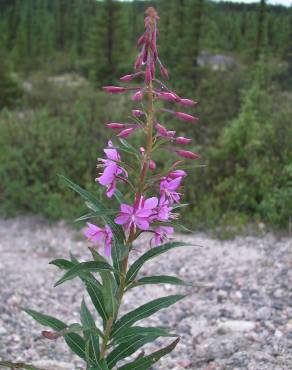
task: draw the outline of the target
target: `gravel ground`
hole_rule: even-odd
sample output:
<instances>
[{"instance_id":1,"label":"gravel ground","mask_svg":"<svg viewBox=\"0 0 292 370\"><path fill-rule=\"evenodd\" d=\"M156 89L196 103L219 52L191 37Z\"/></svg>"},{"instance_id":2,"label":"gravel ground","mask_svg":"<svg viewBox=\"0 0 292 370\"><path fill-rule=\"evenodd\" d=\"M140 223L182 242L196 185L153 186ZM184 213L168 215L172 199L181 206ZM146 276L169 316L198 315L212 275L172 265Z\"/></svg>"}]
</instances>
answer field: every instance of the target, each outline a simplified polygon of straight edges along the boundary
<instances>
[{"instance_id":1,"label":"gravel ground","mask_svg":"<svg viewBox=\"0 0 292 370\"><path fill-rule=\"evenodd\" d=\"M185 247L174 250L160 258L148 262L142 273L173 273L196 284L191 288L182 288L189 294L187 298L168 309L160 312L148 320L147 324L171 326L181 337L181 341L174 352L159 363L154 369L234 370L238 369L259 370L292 370L292 242L288 238L276 239L274 235L268 234L261 238L251 237L239 237L231 241L221 241L212 239L203 233L190 236L178 236L179 240L202 245L202 247ZM67 258L69 250L84 259L87 255L86 244L79 232L74 230L62 223L51 225L40 219L31 217L20 217L12 220L0 220L0 289L1 293L0 310L0 358L33 363L47 370L66 370L83 369L78 359L69 353L61 340L55 342L43 340L40 335L42 328L23 313L19 307L24 306L57 316L68 323L78 322L78 311L83 292L81 285L77 280L56 288L52 287L60 273L53 267L48 265L48 261L55 258ZM124 306L125 312L151 299L179 292L183 289L171 286L149 286L145 288L135 288L126 295ZM165 341L158 341L156 345L162 345Z\"/></svg>"}]
</instances>

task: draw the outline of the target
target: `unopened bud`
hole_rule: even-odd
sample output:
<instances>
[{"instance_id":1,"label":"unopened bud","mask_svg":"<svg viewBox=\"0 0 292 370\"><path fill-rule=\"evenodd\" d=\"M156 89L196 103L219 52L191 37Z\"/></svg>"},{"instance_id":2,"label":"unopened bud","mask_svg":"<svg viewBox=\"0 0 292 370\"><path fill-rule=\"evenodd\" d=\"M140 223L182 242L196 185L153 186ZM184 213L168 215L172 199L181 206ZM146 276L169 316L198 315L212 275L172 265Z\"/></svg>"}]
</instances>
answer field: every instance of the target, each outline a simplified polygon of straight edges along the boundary
<instances>
[{"instance_id":1,"label":"unopened bud","mask_svg":"<svg viewBox=\"0 0 292 370\"><path fill-rule=\"evenodd\" d=\"M194 101L189 99L183 99L179 98L177 101L177 103L178 103L184 106L192 106L196 104L198 104Z\"/></svg>"},{"instance_id":2,"label":"unopened bud","mask_svg":"<svg viewBox=\"0 0 292 370\"><path fill-rule=\"evenodd\" d=\"M132 96L132 100L135 101L141 101L143 99L143 95L142 91L138 91Z\"/></svg>"},{"instance_id":3,"label":"unopened bud","mask_svg":"<svg viewBox=\"0 0 292 370\"><path fill-rule=\"evenodd\" d=\"M184 177L187 176L187 173L183 170L176 170L171 172L168 174L168 178L169 176L172 180L173 179L180 177Z\"/></svg>"},{"instance_id":4,"label":"unopened bud","mask_svg":"<svg viewBox=\"0 0 292 370\"><path fill-rule=\"evenodd\" d=\"M161 92L163 93L158 93L156 94L158 99L161 99L167 101L173 102L177 100L177 95L175 93L169 92Z\"/></svg>"},{"instance_id":5,"label":"unopened bud","mask_svg":"<svg viewBox=\"0 0 292 370\"><path fill-rule=\"evenodd\" d=\"M149 169L151 170L155 170L156 169L156 165L154 161L152 160L150 160L149 163Z\"/></svg>"},{"instance_id":6,"label":"unopened bud","mask_svg":"<svg viewBox=\"0 0 292 370\"><path fill-rule=\"evenodd\" d=\"M107 86L103 87L103 89L104 90L109 93L115 94L115 93L117 94L125 92L127 89L123 87L113 86Z\"/></svg>"},{"instance_id":7,"label":"unopened bud","mask_svg":"<svg viewBox=\"0 0 292 370\"><path fill-rule=\"evenodd\" d=\"M113 130L118 130L123 129L127 126L125 124L119 123L111 123L107 124L107 126L108 127Z\"/></svg>"},{"instance_id":8,"label":"unopened bud","mask_svg":"<svg viewBox=\"0 0 292 370\"><path fill-rule=\"evenodd\" d=\"M199 154L189 151L183 150L176 150L176 153L180 156L187 159L195 160L199 158Z\"/></svg>"},{"instance_id":9,"label":"unopened bud","mask_svg":"<svg viewBox=\"0 0 292 370\"><path fill-rule=\"evenodd\" d=\"M143 55L141 52L138 56L134 65L134 67L136 70L141 68L143 61Z\"/></svg>"},{"instance_id":10,"label":"unopened bud","mask_svg":"<svg viewBox=\"0 0 292 370\"><path fill-rule=\"evenodd\" d=\"M160 67L160 72L163 78L167 80L169 79L169 74L167 69L162 65Z\"/></svg>"},{"instance_id":11,"label":"unopened bud","mask_svg":"<svg viewBox=\"0 0 292 370\"><path fill-rule=\"evenodd\" d=\"M129 82L136 76L133 74L127 74L129 75L122 76L120 79L122 82Z\"/></svg>"},{"instance_id":12,"label":"unopened bud","mask_svg":"<svg viewBox=\"0 0 292 370\"><path fill-rule=\"evenodd\" d=\"M120 132L117 136L121 138L126 138L132 134L136 129L136 127L131 127L133 128L129 128L124 130Z\"/></svg>"},{"instance_id":13,"label":"unopened bud","mask_svg":"<svg viewBox=\"0 0 292 370\"><path fill-rule=\"evenodd\" d=\"M142 117L140 116L144 115L144 112L140 110L135 110L137 109L133 110L132 111L132 115L137 118Z\"/></svg>"},{"instance_id":14,"label":"unopened bud","mask_svg":"<svg viewBox=\"0 0 292 370\"><path fill-rule=\"evenodd\" d=\"M46 338L47 339L51 340L55 340L59 338L60 336L60 334L56 332L46 331L42 331L42 336Z\"/></svg>"},{"instance_id":15,"label":"unopened bud","mask_svg":"<svg viewBox=\"0 0 292 370\"><path fill-rule=\"evenodd\" d=\"M146 68L145 77L145 81L148 86L151 83L152 79L151 67L149 63L148 63Z\"/></svg>"},{"instance_id":16,"label":"unopened bud","mask_svg":"<svg viewBox=\"0 0 292 370\"><path fill-rule=\"evenodd\" d=\"M175 112L176 117L180 119L181 120L189 122L197 122L198 120L198 118L191 115L187 114L183 112Z\"/></svg>"},{"instance_id":17,"label":"unopened bud","mask_svg":"<svg viewBox=\"0 0 292 370\"><path fill-rule=\"evenodd\" d=\"M179 137L178 136L175 140L175 143L180 144L189 144L192 140L191 138Z\"/></svg>"}]
</instances>

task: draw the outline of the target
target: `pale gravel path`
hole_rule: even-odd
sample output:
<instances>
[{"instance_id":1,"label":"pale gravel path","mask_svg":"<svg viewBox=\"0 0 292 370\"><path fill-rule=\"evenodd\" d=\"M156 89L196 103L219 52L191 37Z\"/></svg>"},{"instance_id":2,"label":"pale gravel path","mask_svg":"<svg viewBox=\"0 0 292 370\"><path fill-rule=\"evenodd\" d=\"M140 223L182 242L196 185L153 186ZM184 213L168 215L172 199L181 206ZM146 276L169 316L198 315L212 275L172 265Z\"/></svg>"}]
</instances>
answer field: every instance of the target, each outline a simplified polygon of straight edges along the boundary
<instances>
[{"instance_id":1,"label":"pale gravel path","mask_svg":"<svg viewBox=\"0 0 292 370\"><path fill-rule=\"evenodd\" d=\"M181 342L174 353L160 362L154 369L234 370L238 369L259 370L292 370L292 248L291 239L285 238L276 240L274 236L269 234L262 238L248 237L239 237L232 241L220 241L212 239L202 233L191 236L177 236L180 240L203 245L203 247L186 247L174 250L160 258L149 262L142 273L156 274L171 273L196 283L197 287L184 289L189 293L189 297L167 310L162 311L147 321L153 325L160 324L172 326L181 336ZM27 306L59 317L67 322L78 322L78 311L83 292L78 281L56 288L51 288L59 275L56 269L48 264L49 260L62 257L67 258L69 250L86 259L86 243L79 232L74 230L62 223L51 225L37 218L21 217L11 220L0 220L0 290L1 294L0 309L0 358L32 362L49 370L66 370L83 369L78 360L67 351L61 341L53 342L45 341L40 338L41 327L21 312L20 306ZM126 296L124 309L128 310L149 300L160 296L180 292L181 288L169 286L150 287L144 288L136 288ZM207 287L198 287L206 283Z\"/></svg>"}]
</instances>

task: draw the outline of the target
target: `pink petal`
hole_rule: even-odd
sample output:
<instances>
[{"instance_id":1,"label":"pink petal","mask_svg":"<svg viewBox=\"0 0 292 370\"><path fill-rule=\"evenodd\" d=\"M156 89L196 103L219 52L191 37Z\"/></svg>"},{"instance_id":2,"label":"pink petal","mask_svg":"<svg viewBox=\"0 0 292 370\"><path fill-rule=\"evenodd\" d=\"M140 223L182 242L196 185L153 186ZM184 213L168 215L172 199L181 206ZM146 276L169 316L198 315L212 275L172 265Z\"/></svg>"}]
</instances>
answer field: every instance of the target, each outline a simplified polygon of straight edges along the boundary
<instances>
[{"instance_id":1,"label":"pink petal","mask_svg":"<svg viewBox=\"0 0 292 370\"><path fill-rule=\"evenodd\" d=\"M151 209L151 210L157 206L158 204L158 198L156 197L152 197L148 199L147 199L144 204L143 208L146 209Z\"/></svg>"},{"instance_id":2,"label":"pink petal","mask_svg":"<svg viewBox=\"0 0 292 370\"><path fill-rule=\"evenodd\" d=\"M115 219L115 223L121 225L123 225L127 223L132 218L127 214L122 214L118 216Z\"/></svg>"},{"instance_id":3,"label":"pink petal","mask_svg":"<svg viewBox=\"0 0 292 370\"><path fill-rule=\"evenodd\" d=\"M139 217L135 218L135 224L142 230L148 230L149 228L149 222L146 220L142 218L137 218Z\"/></svg>"},{"instance_id":4,"label":"pink petal","mask_svg":"<svg viewBox=\"0 0 292 370\"><path fill-rule=\"evenodd\" d=\"M121 204L120 208L122 213L123 213L131 215L133 212L133 207L129 205L125 204Z\"/></svg>"}]
</instances>

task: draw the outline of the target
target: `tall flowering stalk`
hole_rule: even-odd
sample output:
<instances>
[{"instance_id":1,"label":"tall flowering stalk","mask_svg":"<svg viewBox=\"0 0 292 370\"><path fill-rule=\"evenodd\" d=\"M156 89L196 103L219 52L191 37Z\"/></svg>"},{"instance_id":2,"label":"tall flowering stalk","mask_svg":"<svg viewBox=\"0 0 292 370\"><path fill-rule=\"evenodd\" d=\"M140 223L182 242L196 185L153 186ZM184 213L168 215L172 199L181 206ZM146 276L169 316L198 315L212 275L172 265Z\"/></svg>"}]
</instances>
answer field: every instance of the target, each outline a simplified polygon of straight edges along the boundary
<instances>
[{"instance_id":1,"label":"tall flowering stalk","mask_svg":"<svg viewBox=\"0 0 292 370\"><path fill-rule=\"evenodd\" d=\"M71 350L85 361L88 370L117 368L121 370L140 369L148 369L163 356L172 351L180 339L163 328L137 326L137 322L181 300L184 296L179 294L156 299L133 310L121 317L119 311L125 294L128 290L148 284L163 283L182 285L187 284L177 277L164 275L139 277L139 272L145 262L185 243L170 241L178 216L176 211L180 206L182 195L182 185L186 177L185 166L187 160L195 160L199 158L198 154L183 148L191 143L191 138L183 137L159 123L158 114L171 115L186 124L197 123L197 118L176 108L169 109L170 103L175 106L188 107L195 105L193 100L182 98L168 88L162 80L167 80L170 74L160 60L157 48L158 23L159 18L155 9L151 7L146 10L145 31L138 41L139 53L134 65L135 71L131 74L121 77L121 82L134 84L129 86L107 86L103 88L109 94L119 94L130 93L132 101L140 105L132 110L132 123L110 122L106 126L115 133L115 138L110 139L104 151L105 158L99 158L97 183L105 187L105 196L116 200L119 209L107 209L95 196L69 180L63 177L66 184L83 198L90 212L78 219L87 222L85 235L91 245L89 249L94 259L86 262L80 262L73 256L70 260L58 259L50 262L66 272L55 285L59 285L78 277L84 285L96 311L101 319L101 326L97 325L85 302L81 302L80 323L69 325L54 318L26 308L26 312L41 324L51 328L43 332L43 336L49 340L56 340L62 336ZM150 234L150 249L143 254L130 266L128 262L129 256L133 248L133 243L144 233ZM125 359L141 349L143 345L154 341L159 337L173 337L177 338L165 347L147 355L141 350L135 358L126 362ZM178 156L168 167L161 170L157 168L155 161L156 153L162 150ZM144 139L145 145L137 149L126 140L139 131ZM118 188L124 184L131 189L130 194L124 196ZM160 108L163 102L167 102L167 108ZM102 224L96 225L94 219L100 220Z\"/></svg>"}]
</instances>

